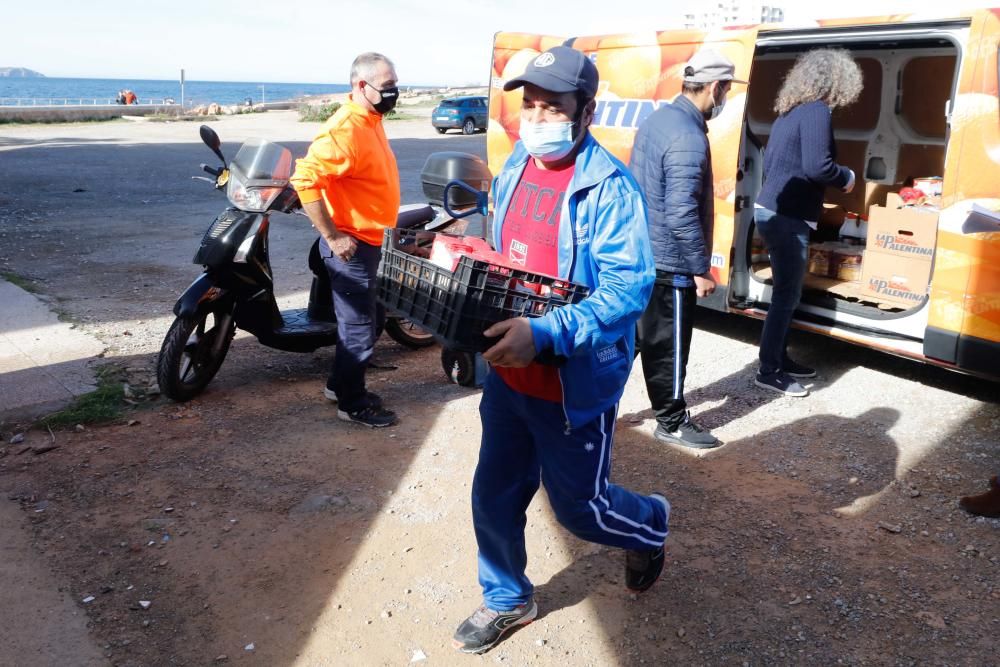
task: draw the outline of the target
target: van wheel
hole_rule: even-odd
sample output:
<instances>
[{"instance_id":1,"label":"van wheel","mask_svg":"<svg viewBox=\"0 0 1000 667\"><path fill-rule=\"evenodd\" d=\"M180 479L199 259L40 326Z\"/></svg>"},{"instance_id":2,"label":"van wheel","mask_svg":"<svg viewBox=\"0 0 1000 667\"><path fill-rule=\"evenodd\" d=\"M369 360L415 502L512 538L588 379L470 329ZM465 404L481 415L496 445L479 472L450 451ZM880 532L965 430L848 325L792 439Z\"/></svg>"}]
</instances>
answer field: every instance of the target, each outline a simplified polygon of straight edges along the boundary
<instances>
[{"instance_id":1,"label":"van wheel","mask_svg":"<svg viewBox=\"0 0 1000 667\"><path fill-rule=\"evenodd\" d=\"M467 118L464 122L462 129L463 134L467 135L471 135L475 133L476 129L474 120L471 118Z\"/></svg>"},{"instance_id":2,"label":"van wheel","mask_svg":"<svg viewBox=\"0 0 1000 667\"><path fill-rule=\"evenodd\" d=\"M446 132L446 128L436 128L437 132L440 134L445 134Z\"/></svg>"}]
</instances>

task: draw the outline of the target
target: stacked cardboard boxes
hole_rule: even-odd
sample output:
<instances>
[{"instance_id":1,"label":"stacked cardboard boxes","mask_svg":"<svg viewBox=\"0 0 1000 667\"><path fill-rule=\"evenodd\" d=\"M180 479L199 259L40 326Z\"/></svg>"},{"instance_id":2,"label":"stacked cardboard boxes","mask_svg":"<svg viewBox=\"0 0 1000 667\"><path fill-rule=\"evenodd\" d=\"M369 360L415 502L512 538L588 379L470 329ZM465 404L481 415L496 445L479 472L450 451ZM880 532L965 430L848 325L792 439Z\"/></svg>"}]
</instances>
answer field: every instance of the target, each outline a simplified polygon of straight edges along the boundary
<instances>
[{"instance_id":1,"label":"stacked cardboard boxes","mask_svg":"<svg viewBox=\"0 0 1000 667\"><path fill-rule=\"evenodd\" d=\"M872 206L870 210L868 232L861 279L861 292L882 301L905 307L912 307L920 304L926 297L935 249L938 217L937 211L910 207L902 207L902 201L898 195L891 193L887 195L885 207Z\"/></svg>"}]
</instances>

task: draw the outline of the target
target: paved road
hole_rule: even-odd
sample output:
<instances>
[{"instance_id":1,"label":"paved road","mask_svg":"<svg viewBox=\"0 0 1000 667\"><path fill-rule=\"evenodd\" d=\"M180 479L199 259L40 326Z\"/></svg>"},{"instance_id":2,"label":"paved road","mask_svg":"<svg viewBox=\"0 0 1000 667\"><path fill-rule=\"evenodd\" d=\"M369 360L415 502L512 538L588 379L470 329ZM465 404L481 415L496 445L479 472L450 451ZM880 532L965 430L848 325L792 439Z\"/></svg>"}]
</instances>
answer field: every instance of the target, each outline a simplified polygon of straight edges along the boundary
<instances>
[{"instance_id":1,"label":"paved road","mask_svg":"<svg viewBox=\"0 0 1000 667\"><path fill-rule=\"evenodd\" d=\"M227 204L223 194L190 176L202 174L198 164L217 162L198 137L198 122L118 122L10 127L0 138L0 268L14 274L47 298L49 304L35 304L30 319L8 312L0 329L5 336L0 372L11 373L0 384L0 393L12 396L0 402L0 415L37 413L77 393L79 363L56 367L54 363L95 357L102 344L77 332L66 334L68 324L45 330L41 336L59 344L64 359L47 352L33 355L20 344L35 339L38 318L56 319L47 313L48 305L84 327L89 334L107 343L110 356L153 352L158 348L175 298L200 271L190 260L206 227ZM458 149L485 157L485 136L438 135L425 119L386 123L401 172L403 202L425 202L419 176L428 153ZM315 234L305 217L274 215L269 239L277 293L280 299L297 299L307 292L310 278L305 256ZM265 138L288 146L297 157L303 155L319 124L298 122L295 111L228 117L211 124L223 140L223 153L231 160L243 140ZM10 286L6 288L25 308L32 309L32 298ZM45 340L37 340L34 347L46 348Z\"/></svg>"}]
</instances>

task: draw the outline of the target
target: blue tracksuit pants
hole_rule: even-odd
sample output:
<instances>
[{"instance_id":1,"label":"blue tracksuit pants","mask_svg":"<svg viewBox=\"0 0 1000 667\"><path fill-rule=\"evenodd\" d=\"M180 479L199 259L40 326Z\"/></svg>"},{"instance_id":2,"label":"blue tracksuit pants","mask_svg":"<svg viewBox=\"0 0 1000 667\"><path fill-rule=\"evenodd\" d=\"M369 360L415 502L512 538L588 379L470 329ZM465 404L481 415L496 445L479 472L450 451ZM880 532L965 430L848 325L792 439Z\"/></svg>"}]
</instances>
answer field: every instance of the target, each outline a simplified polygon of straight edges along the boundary
<instances>
[{"instance_id":1,"label":"blue tracksuit pants","mask_svg":"<svg viewBox=\"0 0 1000 667\"><path fill-rule=\"evenodd\" d=\"M544 485L558 521L576 536L584 540L633 550L654 549L662 546L668 533L666 511L661 502L608 483L617 405L591 422L566 433L564 411L560 404L526 396L509 388L496 373L488 374L480 407L483 434L480 453L472 490L473 521L479 549L479 579L487 608L506 611L531 599L534 588L525 573L527 561L524 532L527 509L541 481Z\"/></svg>"}]
</instances>

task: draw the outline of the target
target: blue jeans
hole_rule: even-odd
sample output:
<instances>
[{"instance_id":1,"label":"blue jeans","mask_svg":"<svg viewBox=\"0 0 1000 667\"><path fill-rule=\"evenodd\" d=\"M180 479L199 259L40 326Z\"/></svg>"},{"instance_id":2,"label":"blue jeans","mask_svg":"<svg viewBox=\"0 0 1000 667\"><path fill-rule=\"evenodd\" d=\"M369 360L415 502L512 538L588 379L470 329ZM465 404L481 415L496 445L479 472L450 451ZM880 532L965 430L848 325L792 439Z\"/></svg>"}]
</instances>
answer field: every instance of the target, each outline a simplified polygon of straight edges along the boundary
<instances>
[{"instance_id":1,"label":"blue jeans","mask_svg":"<svg viewBox=\"0 0 1000 667\"><path fill-rule=\"evenodd\" d=\"M367 407L365 373L372 354L376 337L376 275L381 253L380 247L358 241L356 252L347 263L331 253L325 241L321 240L319 249L329 276L337 325L338 338L331 372L327 386L337 394L339 409L350 412Z\"/></svg>"},{"instance_id":2,"label":"blue jeans","mask_svg":"<svg viewBox=\"0 0 1000 667\"><path fill-rule=\"evenodd\" d=\"M654 550L663 544L668 532L665 510L660 502L608 482L617 405L591 422L566 433L563 409L559 403L533 398L513 390L495 373L488 373L480 406L482 433L480 454L472 488L472 515L479 551L479 578L487 608L505 611L530 601L534 588L525 573L527 558L525 543L526 511L541 481L544 485L557 520L574 535L588 541L633 550Z\"/></svg>"},{"instance_id":3,"label":"blue jeans","mask_svg":"<svg viewBox=\"0 0 1000 667\"><path fill-rule=\"evenodd\" d=\"M784 215L762 208L756 208L754 214L755 224L765 242L770 259L772 274L772 298L767 313L761 337L759 354L761 375L770 375L781 371L787 358L787 338L793 316L799 302L808 259L808 243L810 228L804 220Z\"/></svg>"}]
</instances>

